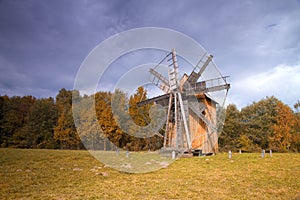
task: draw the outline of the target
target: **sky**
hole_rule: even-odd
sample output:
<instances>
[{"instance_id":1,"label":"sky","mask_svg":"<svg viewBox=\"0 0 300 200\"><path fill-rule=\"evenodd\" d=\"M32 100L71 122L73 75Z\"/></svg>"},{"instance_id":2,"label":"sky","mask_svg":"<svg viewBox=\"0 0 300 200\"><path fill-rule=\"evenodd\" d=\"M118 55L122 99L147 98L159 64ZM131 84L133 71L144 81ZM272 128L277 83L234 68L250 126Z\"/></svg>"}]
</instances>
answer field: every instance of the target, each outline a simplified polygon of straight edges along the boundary
<instances>
[{"instance_id":1,"label":"sky","mask_svg":"<svg viewBox=\"0 0 300 200\"><path fill-rule=\"evenodd\" d=\"M189 0L185 1L177 0L167 1L127 0L24 0L0 0L0 95L32 95L38 97L55 97L61 88L73 89L74 81L81 64L89 53L100 43L115 34L135 28L148 27L158 27L172 29L188 35L204 47L208 52L214 56L214 61L223 75L228 75L231 86L228 96L227 103L232 103L241 108L261 99L273 95L291 107L300 99L300 0L283 0L247 0L207 1ZM157 62L159 56L155 54L153 62Z\"/></svg>"}]
</instances>

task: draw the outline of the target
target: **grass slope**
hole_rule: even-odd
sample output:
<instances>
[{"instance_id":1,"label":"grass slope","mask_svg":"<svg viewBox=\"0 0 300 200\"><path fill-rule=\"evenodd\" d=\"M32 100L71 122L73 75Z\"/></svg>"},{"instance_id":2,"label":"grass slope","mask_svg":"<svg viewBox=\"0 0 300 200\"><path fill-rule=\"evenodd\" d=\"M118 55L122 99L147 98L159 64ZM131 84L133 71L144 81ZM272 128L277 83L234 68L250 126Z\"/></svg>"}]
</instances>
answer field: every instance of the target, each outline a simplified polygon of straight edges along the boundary
<instances>
[{"instance_id":1,"label":"grass slope","mask_svg":"<svg viewBox=\"0 0 300 200\"><path fill-rule=\"evenodd\" d=\"M300 196L300 154L281 154L273 153L272 159L267 155L264 159L260 158L260 154L233 154L232 160L228 160L227 154L220 154L216 156L206 157L183 158L176 161L167 168L145 174L127 174L106 167L90 155L87 151L33 150L11 149L0 149L0 199L273 199L295 199Z\"/></svg>"}]
</instances>

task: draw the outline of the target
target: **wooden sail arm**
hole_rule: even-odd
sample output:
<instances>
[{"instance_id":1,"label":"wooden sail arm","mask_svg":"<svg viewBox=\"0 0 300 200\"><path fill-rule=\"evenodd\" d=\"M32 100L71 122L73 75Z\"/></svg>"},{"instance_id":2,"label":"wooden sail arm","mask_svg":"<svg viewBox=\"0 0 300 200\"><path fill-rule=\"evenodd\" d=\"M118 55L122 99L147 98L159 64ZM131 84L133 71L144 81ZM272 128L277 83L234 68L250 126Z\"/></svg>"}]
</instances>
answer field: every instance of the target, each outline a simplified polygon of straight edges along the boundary
<instances>
[{"instance_id":1,"label":"wooden sail arm","mask_svg":"<svg viewBox=\"0 0 300 200\"><path fill-rule=\"evenodd\" d=\"M217 78L199 82L192 84L185 84L184 86L184 90L189 94L194 92L195 93L202 93L213 92L223 90L227 90L230 88L230 84L227 83L226 80L227 77L219 77L221 78Z\"/></svg>"},{"instance_id":2,"label":"wooden sail arm","mask_svg":"<svg viewBox=\"0 0 300 200\"><path fill-rule=\"evenodd\" d=\"M168 106L166 105L168 105L168 101L170 97L170 93L162 95L155 97L151 98L137 103L138 106L142 106L150 103L156 102L162 105Z\"/></svg>"},{"instance_id":3,"label":"wooden sail arm","mask_svg":"<svg viewBox=\"0 0 300 200\"><path fill-rule=\"evenodd\" d=\"M195 90L190 90L193 92L197 94L198 93L203 93L212 92L224 90L228 90L230 88L230 84L225 84L216 86L208 87L202 88L204 87L195 88Z\"/></svg>"},{"instance_id":4,"label":"wooden sail arm","mask_svg":"<svg viewBox=\"0 0 300 200\"><path fill-rule=\"evenodd\" d=\"M196 83L199 78L202 74L206 68L212 60L213 56L211 55L209 55L204 63L203 58L200 59L200 60L195 67L191 73L188 77L187 82L191 84L192 84ZM200 64L203 63L203 64L200 68ZM205 57L205 56L206 55L202 56Z\"/></svg>"},{"instance_id":5,"label":"wooden sail arm","mask_svg":"<svg viewBox=\"0 0 300 200\"><path fill-rule=\"evenodd\" d=\"M188 95L193 95L201 93L211 92L223 90L227 90L230 88L230 84L226 84L228 83L225 84L211 87L206 87L205 85L201 84L201 85L197 87L190 87L188 90L187 88L185 89L186 93L185 95L190 96ZM170 95L170 93L169 93L167 94L166 94L151 98L137 103L138 106L142 106L147 104L156 102L157 103L163 106L167 106Z\"/></svg>"},{"instance_id":6,"label":"wooden sail arm","mask_svg":"<svg viewBox=\"0 0 300 200\"><path fill-rule=\"evenodd\" d=\"M168 79L166 78L158 72L155 70L151 68L149 71L150 73L161 81L166 85L168 85Z\"/></svg>"},{"instance_id":7,"label":"wooden sail arm","mask_svg":"<svg viewBox=\"0 0 300 200\"><path fill-rule=\"evenodd\" d=\"M158 72L152 68L148 71L153 75L153 79L152 77L151 82L161 89L163 91L166 93L169 93L170 92L170 88L168 79L166 78Z\"/></svg>"}]
</instances>

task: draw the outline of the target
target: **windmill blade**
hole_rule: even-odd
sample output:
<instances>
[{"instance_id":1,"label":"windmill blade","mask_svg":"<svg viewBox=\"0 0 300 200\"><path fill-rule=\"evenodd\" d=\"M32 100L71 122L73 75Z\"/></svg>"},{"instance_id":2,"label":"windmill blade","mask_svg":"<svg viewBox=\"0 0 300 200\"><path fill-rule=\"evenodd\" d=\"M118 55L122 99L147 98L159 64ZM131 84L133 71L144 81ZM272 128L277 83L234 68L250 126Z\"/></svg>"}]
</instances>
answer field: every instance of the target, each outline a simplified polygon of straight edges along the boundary
<instances>
[{"instance_id":1,"label":"windmill blade","mask_svg":"<svg viewBox=\"0 0 300 200\"><path fill-rule=\"evenodd\" d=\"M206 54L204 54L204 55L197 64L191 73L188 77L187 81L191 84L192 84L196 83L199 78L204 71L208 65L212 60L213 56L211 55L210 55L206 57ZM203 62L203 64L200 68L200 63L201 65ZM206 61L203 60L206 58Z\"/></svg>"},{"instance_id":2,"label":"windmill blade","mask_svg":"<svg viewBox=\"0 0 300 200\"><path fill-rule=\"evenodd\" d=\"M228 90L230 88L230 84L225 84L216 86L208 87L204 87L206 88L200 87L196 87L194 91L192 92L197 93L203 93L214 92L224 90Z\"/></svg>"},{"instance_id":3,"label":"windmill blade","mask_svg":"<svg viewBox=\"0 0 300 200\"><path fill-rule=\"evenodd\" d=\"M156 102L156 103L161 105L164 106L168 106L169 99L170 97L170 93L162 95L155 97L151 98L137 103L138 106L142 106L150 103Z\"/></svg>"},{"instance_id":4,"label":"windmill blade","mask_svg":"<svg viewBox=\"0 0 300 200\"><path fill-rule=\"evenodd\" d=\"M156 71L152 68L148 71L153 75L153 80L152 78L151 82L158 87L163 91L166 93L169 93L170 91L170 87L168 81L168 79L166 78L158 72Z\"/></svg>"},{"instance_id":5,"label":"windmill blade","mask_svg":"<svg viewBox=\"0 0 300 200\"><path fill-rule=\"evenodd\" d=\"M227 90L230 88L230 84L227 83L226 80L227 77L219 77L221 78L217 78L204 81L198 82L194 84L186 84L184 88L188 95L190 95L194 93L201 93L214 92L223 90Z\"/></svg>"},{"instance_id":6,"label":"windmill blade","mask_svg":"<svg viewBox=\"0 0 300 200\"><path fill-rule=\"evenodd\" d=\"M169 69L168 72L169 80L168 82L171 90L174 91L178 90L178 72L178 63L177 61L176 50L174 49L173 48L171 54L170 52L171 58L170 58L166 61L170 63L171 64L168 64Z\"/></svg>"}]
</instances>

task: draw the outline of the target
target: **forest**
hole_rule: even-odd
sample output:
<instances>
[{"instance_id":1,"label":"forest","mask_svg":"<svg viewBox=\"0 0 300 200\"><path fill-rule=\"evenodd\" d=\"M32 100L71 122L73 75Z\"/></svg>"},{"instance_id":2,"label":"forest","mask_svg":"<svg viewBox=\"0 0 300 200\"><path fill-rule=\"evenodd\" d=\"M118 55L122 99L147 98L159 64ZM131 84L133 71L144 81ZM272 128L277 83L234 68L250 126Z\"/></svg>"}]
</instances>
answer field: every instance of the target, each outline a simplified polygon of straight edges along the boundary
<instances>
[{"instance_id":1,"label":"forest","mask_svg":"<svg viewBox=\"0 0 300 200\"><path fill-rule=\"evenodd\" d=\"M112 98L115 94L111 92L98 92L92 95L80 95L78 91L67 90L63 88L58 93L55 99L51 97L47 98L36 98L32 96L0 96L0 145L2 148L9 147L13 148L64 149L103 149L107 150L111 149L113 144L121 148L137 151L138 150L156 150L162 147L163 140L162 136L163 132L158 133L149 137L134 137L133 134L127 134L119 127L114 117L111 104ZM219 142L219 151L226 151L230 150L234 151L241 150L247 152L254 152L263 149L271 149L276 152L300 152L300 102L295 102L293 109L272 95L239 110L236 105L231 104L226 107L226 117L222 132L220 133ZM137 106L138 102L147 99L147 92L143 87L139 87L133 96L128 96L120 91L116 91L115 93L120 93L117 105L124 106L126 100L129 104L128 111L135 124L129 124L129 131L135 132L134 125L144 126L148 124L150 120L150 116L149 112L151 105ZM97 120L90 120L92 111L95 109ZM80 102L82 106L76 109L72 109L72 105ZM76 112L75 118L72 116ZM109 138L109 142L104 138Z\"/></svg>"}]
</instances>

